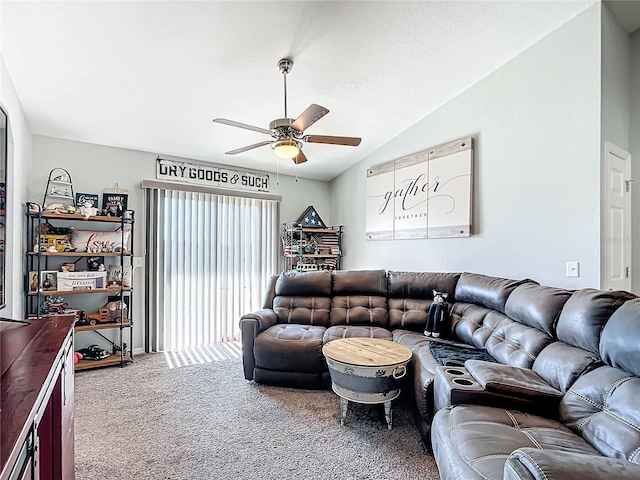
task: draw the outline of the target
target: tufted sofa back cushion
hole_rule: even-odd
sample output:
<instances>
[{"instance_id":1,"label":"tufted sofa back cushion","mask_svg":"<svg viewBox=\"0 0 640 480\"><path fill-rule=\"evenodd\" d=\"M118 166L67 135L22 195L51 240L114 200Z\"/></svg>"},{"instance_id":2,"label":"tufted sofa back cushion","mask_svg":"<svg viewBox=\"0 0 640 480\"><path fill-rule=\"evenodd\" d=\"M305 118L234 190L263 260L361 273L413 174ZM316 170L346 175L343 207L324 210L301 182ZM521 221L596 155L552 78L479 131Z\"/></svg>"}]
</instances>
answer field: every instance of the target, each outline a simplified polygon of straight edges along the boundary
<instances>
[{"instance_id":1,"label":"tufted sofa back cushion","mask_svg":"<svg viewBox=\"0 0 640 480\"><path fill-rule=\"evenodd\" d=\"M599 350L600 335L604 326L614 312L627 301L636 297L632 293L620 291L605 291L594 289L583 289L574 292L564 306L558 321L556 335L559 340L567 344L598 354Z\"/></svg>"},{"instance_id":2,"label":"tufted sofa back cushion","mask_svg":"<svg viewBox=\"0 0 640 480\"><path fill-rule=\"evenodd\" d=\"M511 318L524 325L530 326L547 333L549 335L554 335L557 322L563 307L571 295L571 291L563 289L543 286L533 283L527 283L519 286L513 290L506 303L505 308L505 313Z\"/></svg>"},{"instance_id":3,"label":"tufted sofa back cushion","mask_svg":"<svg viewBox=\"0 0 640 480\"><path fill-rule=\"evenodd\" d=\"M610 317L602 332L599 347L601 357L605 363L640 377L640 297L626 302Z\"/></svg>"},{"instance_id":4,"label":"tufted sofa back cushion","mask_svg":"<svg viewBox=\"0 0 640 480\"><path fill-rule=\"evenodd\" d=\"M562 392L566 392L575 381L581 376L602 364L599 355L567 344L559 341L555 341L542 350L535 360L532 369L549 384Z\"/></svg>"},{"instance_id":5,"label":"tufted sofa back cushion","mask_svg":"<svg viewBox=\"0 0 640 480\"><path fill-rule=\"evenodd\" d=\"M584 289L574 292L565 304L559 317L556 328L556 334L558 341L550 345L541 352L533 366L534 370L551 385L564 392L582 375L598 367L602 364L599 353L600 334L604 326L611 316L625 301L636 297L632 294L618 291L614 292L591 289Z\"/></svg>"},{"instance_id":6,"label":"tufted sofa back cushion","mask_svg":"<svg viewBox=\"0 0 640 480\"><path fill-rule=\"evenodd\" d=\"M332 282L333 294L342 296L349 295L363 295L386 296L387 292L387 280L385 270L364 270L360 271L335 271L331 274Z\"/></svg>"},{"instance_id":7,"label":"tufted sofa back cushion","mask_svg":"<svg viewBox=\"0 0 640 480\"><path fill-rule=\"evenodd\" d=\"M275 295L273 299L273 309L276 314L278 323L313 325L327 327L329 323L329 317L331 302L330 298L332 282L331 273L327 271L315 271L317 272L293 273L284 273L279 276L275 285Z\"/></svg>"},{"instance_id":8,"label":"tufted sofa back cushion","mask_svg":"<svg viewBox=\"0 0 640 480\"><path fill-rule=\"evenodd\" d=\"M382 270L370 270L366 271L336 271L332 274L333 282L332 286L334 295L331 300L330 325L363 325L383 327L389 327L389 320L386 295L387 289L386 271Z\"/></svg>"},{"instance_id":9,"label":"tufted sofa back cushion","mask_svg":"<svg viewBox=\"0 0 640 480\"><path fill-rule=\"evenodd\" d=\"M388 294L389 298L399 298L422 299L433 300L433 289L441 292L449 293L447 300L450 304L455 302L455 290L460 274L456 273L422 272L404 272L388 271Z\"/></svg>"},{"instance_id":10,"label":"tufted sofa back cushion","mask_svg":"<svg viewBox=\"0 0 640 480\"><path fill-rule=\"evenodd\" d=\"M600 355L607 364L581 376L571 387L564 396L560 405L560 416L563 423L582 435L587 441L605 456L623 459L640 464L640 411L638 400L640 396L640 330L640 299L628 301L613 314L603 329L600 342Z\"/></svg>"},{"instance_id":11,"label":"tufted sofa back cushion","mask_svg":"<svg viewBox=\"0 0 640 480\"><path fill-rule=\"evenodd\" d=\"M278 296L274 298L274 311L276 315L278 323L282 323L306 325L313 325L327 327L330 323L329 319L331 303L331 299L327 297L294 297Z\"/></svg>"},{"instance_id":12,"label":"tufted sofa back cushion","mask_svg":"<svg viewBox=\"0 0 640 480\"><path fill-rule=\"evenodd\" d=\"M428 311L433 299L433 290L449 293L447 302L451 304L455 301L454 290L460 274L423 272L401 272L389 271L388 276L388 295L389 323L391 329L402 328L422 332L426 326Z\"/></svg>"},{"instance_id":13,"label":"tufted sofa back cushion","mask_svg":"<svg viewBox=\"0 0 640 480\"><path fill-rule=\"evenodd\" d=\"M484 348L488 339L493 332L495 327L506 317L503 313L498 312L489 308L468 303L463 303L457 302L452 307L452 329L456 337L466 343L471 344L479 348Z\"/></svg>"},{"instance_id":14,"label":"tufted sofa back cushion","mask_svg":"<svg viewBox=\"0 0 640 480\"><path fill-rule=\"evenodd\" d=\"M513 290L524 283L533 282L532 280L513 280L471 273L462 273L456 285L455 294L455 298L457 302L474 304L483 306L503 313L507 299Z\"/></svg>"},{"instance_id":15,"label":"tufted sofa back cushion","mask_svg":"<svg viewBox=\"0 0 640 480\"><path fill-rule=\"evenodd\" d=\"M518 322L507 317L502 319L494 329L492 333L487 340L485 346L489 354L499 362L511 366L531 369L539 353L548 345L553 342L553 338L546 333Z\"/></svg>"},{"instance_id":16,"label":"tufted sofa back cushion","mask_svg":"<svg viewBox=\"0 0 640 480\"><path fill-rule=\"evenodd\" d=\"M275 296L311 296L331 297L332 277L330 272L326 271L312 271L301 273L290 272L279 275L275 287Z\"/></svg>"},{"instance_id":17,"label":"tufted sofa back cushion","mask_svg":"<svg viewBox=\"0 0 640 480\"><path fill-rule=\"evenodd\" d=\"M418 332L423 332L426 326L429 309L433 300L406 298L388 298L389 320L389 324L391 329L401 328Z\"/></svg>"},{"instance_id":18,"label":"tufted sofa back cushion","mask_svg":"<svg viewBox=\"0 0 640 480\"><path fill-rule=\"evenodd\" d=\"M361 325L383 327L388 327L389 321L386 297L359 295L353 295L351 296L334 296L331 300L330 325Z\"/></svg>"},{"instance_id":19,"label":"tufted sofa back cushion","mask_svg":"<svg viewBox=\"0 0 640 480\"><path fill-rule=\"evenodd\" d=\"M455 303L452 310L453 329L455 336L464 342L479 348L485 348L491 356L499 362L508 365L524 368L531 368L537 356L553 339L546 333L513 320L503 313L481 306L465 303Z\"/></svg>"}]
</instances>

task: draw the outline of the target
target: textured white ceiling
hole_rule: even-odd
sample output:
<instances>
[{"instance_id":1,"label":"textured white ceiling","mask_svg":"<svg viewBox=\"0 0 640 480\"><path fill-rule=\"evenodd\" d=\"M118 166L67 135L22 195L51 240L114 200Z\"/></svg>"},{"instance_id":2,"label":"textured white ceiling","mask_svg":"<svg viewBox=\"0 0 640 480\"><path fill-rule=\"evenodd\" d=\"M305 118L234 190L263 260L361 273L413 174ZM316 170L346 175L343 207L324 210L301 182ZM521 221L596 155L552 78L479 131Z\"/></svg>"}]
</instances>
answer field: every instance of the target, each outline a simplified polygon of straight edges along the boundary
<instances>
[{"instance_id":1,"label":"textured white ceiling","mask_svg":"<svg viewBox=\"0 0 640 480\"><path fill-rule=\"evenodd\" d=\"M266 128L272 119L283 117L282 77L275 66L281 57L293 58L295 64L288 78L289 116L294 118L313 102L329 108L330 113L304 132L309 134L359 136L364 140L359 147L306 144L303 149L310 161L298 167L298 176L330 180L593 4L589 1L362 2L2 2L0 49L33 133L37 134L271 171L276 170L276 157L268 146L230 157L223 152L268 139L260 133L214 124L211 120L218 116ZM293 162L280 160L280 173L296 174Z\"/></svg>"}]
</instances>

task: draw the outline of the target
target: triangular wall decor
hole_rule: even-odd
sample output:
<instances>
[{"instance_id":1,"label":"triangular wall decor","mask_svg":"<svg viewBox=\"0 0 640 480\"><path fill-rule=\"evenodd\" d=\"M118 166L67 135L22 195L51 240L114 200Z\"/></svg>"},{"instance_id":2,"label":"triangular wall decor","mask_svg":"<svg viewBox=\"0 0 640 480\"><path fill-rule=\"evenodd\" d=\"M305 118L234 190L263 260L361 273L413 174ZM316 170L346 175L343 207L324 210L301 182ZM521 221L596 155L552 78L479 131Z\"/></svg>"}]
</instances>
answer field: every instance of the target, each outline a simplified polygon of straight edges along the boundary
<instances>
[{"instance_id":1,"label":"triangular wall decor","mask_svg":"<svg viewBox=\"0 0 640 480\"><path fill-rule=\"evenodd\" d=\"M301 227L310 228L327 228L321 218L318 214L313 206L309 206L303 213L296 221Z\"/></svg>"}]
</instances>

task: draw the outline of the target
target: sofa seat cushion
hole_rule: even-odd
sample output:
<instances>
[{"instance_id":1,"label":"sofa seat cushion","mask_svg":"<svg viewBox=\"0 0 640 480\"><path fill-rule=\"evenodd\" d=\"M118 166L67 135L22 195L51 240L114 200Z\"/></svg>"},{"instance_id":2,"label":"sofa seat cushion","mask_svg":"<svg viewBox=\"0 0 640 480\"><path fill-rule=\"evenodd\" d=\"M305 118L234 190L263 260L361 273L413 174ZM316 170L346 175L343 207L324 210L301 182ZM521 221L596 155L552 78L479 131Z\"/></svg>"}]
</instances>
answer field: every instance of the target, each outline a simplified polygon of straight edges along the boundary
<instances>
[{"instance_id":1,"label":"sofa seat cushion","mask_svg":"<svg viewBox=\"0 0 640 480\"><path fill-rule=\"evenodd\" d=\"M489 479L502 479L505 462L515 449L528 447L546 450L563 451L601 456L592 446L561 423L535 415L486 406L463 405L441 410L435 415L431 430L433 451L442 478Z\"/></svg>"},{"instance_id":2,"label":"sofa seat cushion","mask_svg":"<svg viewBox=\"0 0 640 480\"><path fill-rule=\"evenodd\" d=\"M393 341L392 333L387 329L380 327L358 326L340 325L342 326L334 326L327 329L324 334L323 339L323 344L324 344L333 340L347 338L375 338Z\"/></svg>"},{"instance_id":3,"label":"sofa seat cushion","mask_svg":"<svg viewBox=\"0 0 640 480\"><path fill-rule=\"evenodd\" d=\"M423 346L428 344L432 339L432 337L426 337L424 334L402 329L396 329L392 331L393 340L408 348L415 353L417 349Z\"/></svg>"},{"instance_id":4,"label":"sofa seat cushion","mask_svg":"<svg viewBox=\"0 0 640 480\"><path fill-rule=\"evenodd\" d=\"M326 370L324 358L322 354L323 336L326 329L320 326L288 324L275 324L256 337L254 345L254 351L256 367L269 370L308 373L318 373Z\"/></svg>"}]
</instances>

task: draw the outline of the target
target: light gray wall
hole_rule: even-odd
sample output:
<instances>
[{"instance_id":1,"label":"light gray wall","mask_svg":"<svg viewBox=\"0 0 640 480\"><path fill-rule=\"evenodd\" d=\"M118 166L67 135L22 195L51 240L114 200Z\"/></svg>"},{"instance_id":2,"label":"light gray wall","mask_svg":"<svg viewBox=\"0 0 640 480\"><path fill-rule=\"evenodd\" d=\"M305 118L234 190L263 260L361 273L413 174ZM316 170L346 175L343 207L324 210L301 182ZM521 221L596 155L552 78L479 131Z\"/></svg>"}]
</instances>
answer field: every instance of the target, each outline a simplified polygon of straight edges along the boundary
<instances>
[{"instance_id":1,"label":"light gray wall","mask_svg":"<svg viewBox=\"0 0 640 480\"><path fill-rule=\"evenodd\" d=\"M27 191L26 187L31 171L32 147L32 135L11 79L1 56L0 57L0 102L7 111L9 116L11 138L8 147L10 164L8 170L7 184L9 189L6 208L6 217L7 236L5 247L6 272L5 281L7 306L0 311L0 316L9 317L18 319L24 317L23 277L24 265L24 224L23 220L24 208L24 203L27 199Z\"/></svg>"},{"instance_id":2,"label":"light gray wall","mask_svg":"<svg viewBox=\"0 0 640 480\"><path fill-rule=\"evenodd\" d=\"M620 25L608 8L603 3L602 8L602 90L601 97L602 119L602 149L604 153L604 142L608 141L629 152L630 90L630 36Z\"/></svg>"},{"instance_id":3,"label":"light gray wall","mask_svg":"<svg viewBox=\"0 0 640 480\"><path fill-rule=\"evenodd\" d=\"M544 284L574 288L599 286L600 262L600 5L594 5L465 92L425 118L332 182L332 220L347 225L345 266L351 269L378 268L420 271L470 271L515 278L531 277ZM474 234L471 238L371 242L365 240L366 169L371 166L468 136L475 138L474 193ZM565 261L580 261L581 277L572 279L565 276Z\"/></svg>"},{"instance_id":4,"label":"light gray wall","mask_svg":"<svg viewBox=\"0 0 640 480\"><path fill-rule=\"evenodd\" d=\"M140 185L143 179L155 179L155 165L157 154L65 140L56 138L33 135L33 173L28 184L28 196L30 200L41 204L50 170L56 167L66 168L72 176L74 191L88 193L101 193L104 188L111 187L117 182L121 188L129 189L129 208L136 211L135 243L134 250L136 256L143 256L146 226L144 220L144 192ZM271 175L272 185L270 193L282 195L281 221L295 220L308 205L314 205L325 221L330 222L330 212L329 183L300 178L296 183L295 178L281 175L277 186L275 175ZM143 294L134 295L134 320L136 324L134 331L134 349L143 347L144 325ZM143 280L143 272L135 272L136 283Z\"/></svg>"},{"instance_id":5,"label":"light gray wall","mask_svg":"<svg viewBox=\"0 0 640 480\"><path fill-rule=\"evenodd\" d=\"M640 30L636 30L630 37L630 41L631 45L630 50L631 61L630 72L631 81L630 96L630 152L632 155L632 178L636 180L632 186L632 255L633 259L632 268L632 289L635 293L640 294Z\"/></svg>"}]
</instances>

